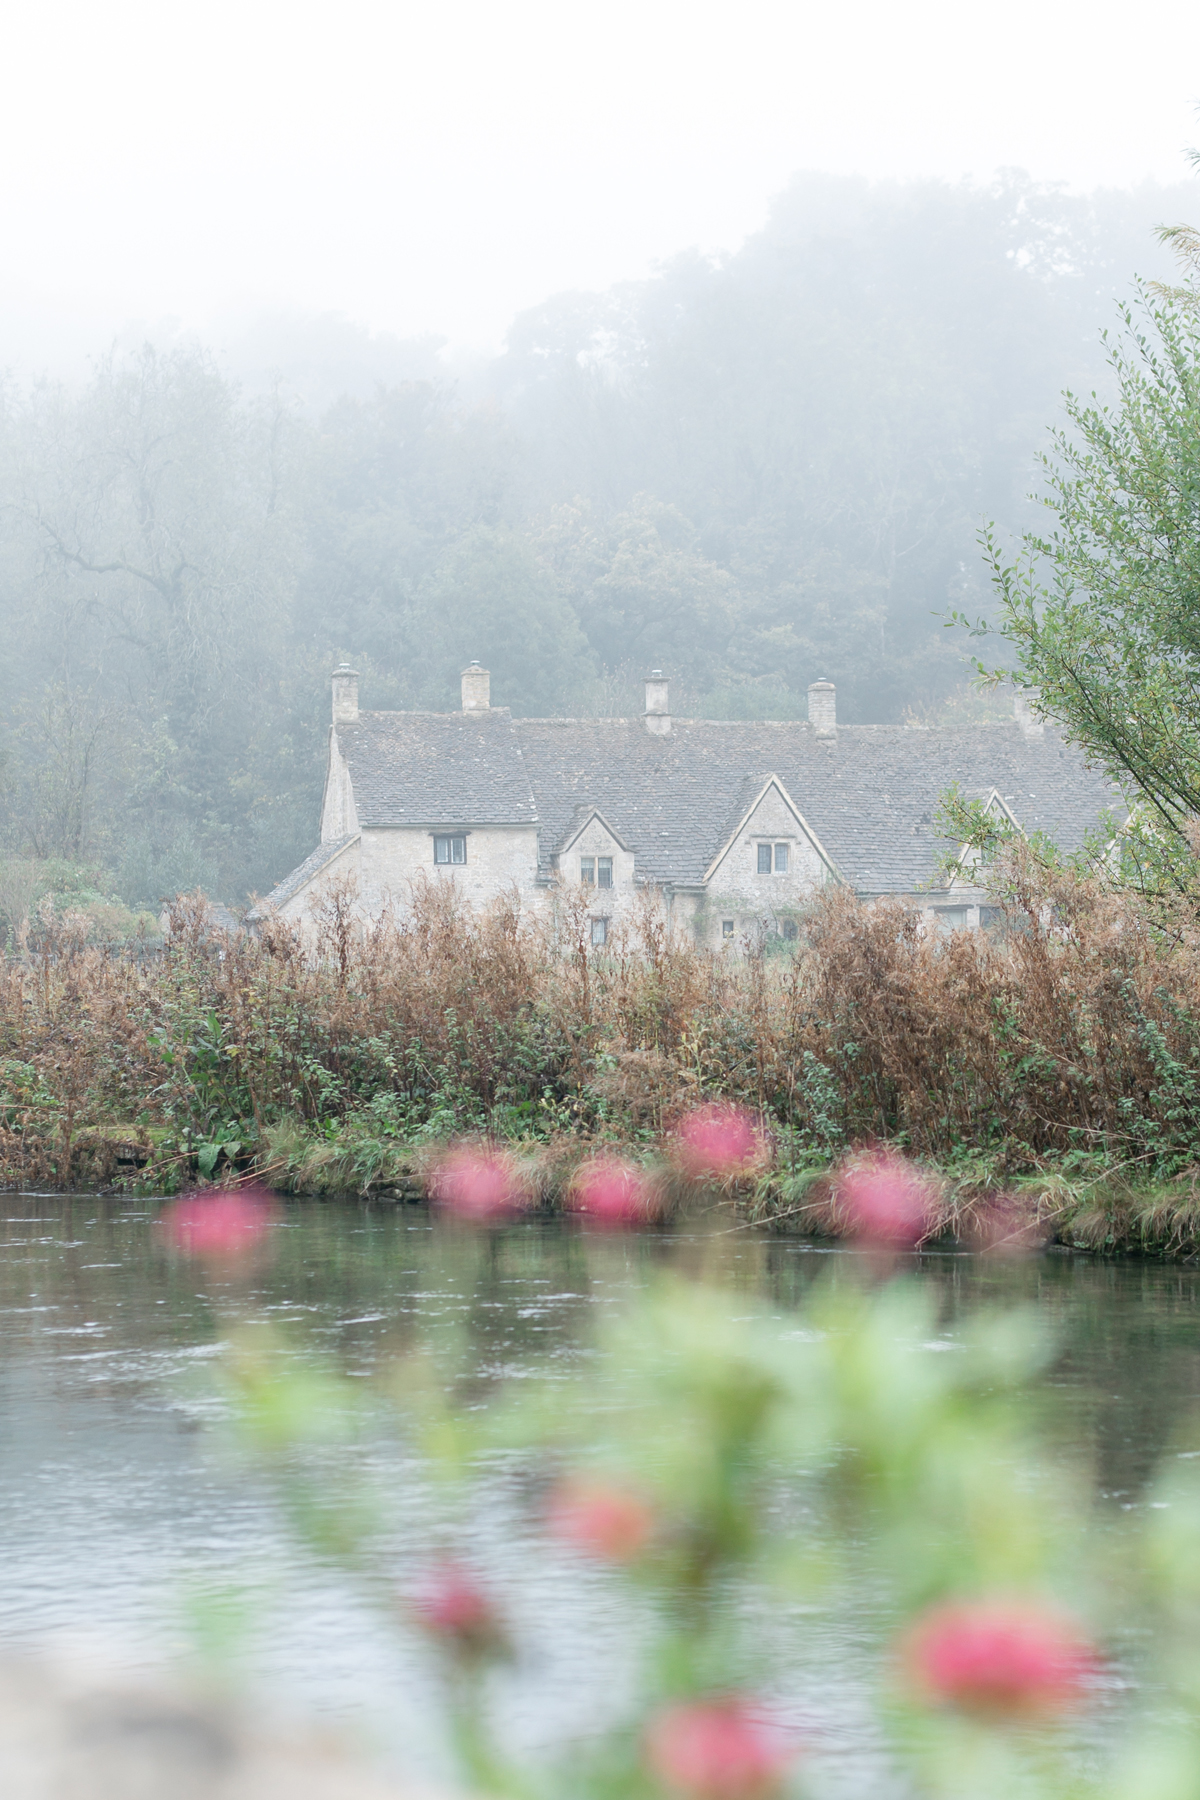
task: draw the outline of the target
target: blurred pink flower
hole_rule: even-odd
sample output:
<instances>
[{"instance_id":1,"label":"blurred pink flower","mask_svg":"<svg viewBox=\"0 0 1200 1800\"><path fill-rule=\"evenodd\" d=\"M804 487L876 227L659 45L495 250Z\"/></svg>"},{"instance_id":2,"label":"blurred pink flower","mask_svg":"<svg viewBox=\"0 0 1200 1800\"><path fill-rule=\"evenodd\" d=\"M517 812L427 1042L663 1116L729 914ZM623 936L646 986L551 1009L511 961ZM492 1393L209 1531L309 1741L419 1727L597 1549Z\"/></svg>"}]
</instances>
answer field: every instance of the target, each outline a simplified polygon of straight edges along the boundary
<instances>
[{"instance_id":1,"label":"blurred pink flower","mask_svg":"<svg viewBox=\"0 0 1200 1800\"><path fill-rule=\"evenodd\" d=\"M505 1633L494 1605L472 1572L463 1564L453 1559L445 1559L432 1566L418 1583L411 1597L411 1612L418 1624L447 1648L459 1654L478 1655L501 1650L505 1643Z\"/></svg>"},{"instance_id":2,"label":"blurred pink flower","mask_svg":"<svg viewBox=\"0 0 1200 1800\"><path fill-rule=\"evenodd\" d=\"M759 1158L762 1150L762 1139L751 1114L744 1109L727 1103L714 1102L698 1108L686 1115L676 1128L674 1144L676 1159L684 1173L692 1179L708 1177L722 1178L745 1171Z\"/></svg>"},{"instance_id":3,"label":"blurred pink flower","mask_svg":"<svg viewBox=\"0 0 1200 1800\"><path fill-rule=\"evenodd\" d=\"M263 1186L187 1194L165 1207L159 1219L174 1249L214 1262L235 1262L244 1259L256 1249L280 1215L275 1197Z\"/></svg>"},{"instance_id":4,"label":"blurred pink flower","mask_svg":"<svg viewBox=\"0 0 1200 1800\"><path fill-rule=\"evenodd\" d=\"M524 1208L526 1198L519 1174L510 1157L497 1150L463 1147L447 1152L435 1165L430 1182L430 1196L439 1205L465 1219L487 1221L513 1215Z\"/></svg>"},{"instance_id":5,"label":"blurred pink flower","mask_svg":"<svg viewBox=\"0 0 1200 1800\"><path fill-rule=\"evenodd\" d=\"M927 1700L997 1717L1052 1713L1070 1707L1082 1698L1099 1665L1094 1649L1070 1621L1036 1602L987 1600L938 1605L923 1616L909 1633L902 1647L902 1662L910 1682Z\"/></svg>"},{"instance_id":6,"label":"blurred pink flower","mask_svg":"<svg viewBox=\"0 0 1200 1800\"><path fill-rule=\"evenodd\" d=\"M867 1242L897 1248L911 1248L928 1232L934 1213L933 1193L929 1182L901 1157L890 1151L880 1151L847 1166L837 1179L836 1197L851 1234Z\"/></svg>"},{"instance_id":7,"label":"blurred pink flower","mask_svg":"<svg viewBox=\"0 0 1200 1800\"><path fill-rule=\"evenodd\" d=\"M778 1728L752 1710L744 1699L734 1696L670 1706L651 1721L646 1737L646 1756L651 1771L667 1789L690 1800L761 1800L778 1792L796 1749Z\"/></svg>"},{"instance_id":8,"label":"blurred pink flower","mask_svg":"<svg viewBox=\"0 0 1200 1800\"><path fill-rule=\"evenodd\" d=\"M566 1198L567 1209L584 1215L597 1224L616 1228L646 1223L654 1211L654 1196L651 1182L643 1169L633 1162L613 1156L598 1156L582 1163L573 1177Z\"/></svg>"},{"instance_id":9,"label":"blurred pink flower","mask_svg":"<svg viewBox=\"0 0 1200 1800\"><path fill-rule=\"evenodd\" d=\"M645 1546L654 1530L654 1512L647 1503L629 1491L600 1482L572 1479L561 1484L551 1497L547 1515L548 1524L554 1534L579 1549L606 1560L620 1562L632 1560Z\"/></svg>"}]
</instances>

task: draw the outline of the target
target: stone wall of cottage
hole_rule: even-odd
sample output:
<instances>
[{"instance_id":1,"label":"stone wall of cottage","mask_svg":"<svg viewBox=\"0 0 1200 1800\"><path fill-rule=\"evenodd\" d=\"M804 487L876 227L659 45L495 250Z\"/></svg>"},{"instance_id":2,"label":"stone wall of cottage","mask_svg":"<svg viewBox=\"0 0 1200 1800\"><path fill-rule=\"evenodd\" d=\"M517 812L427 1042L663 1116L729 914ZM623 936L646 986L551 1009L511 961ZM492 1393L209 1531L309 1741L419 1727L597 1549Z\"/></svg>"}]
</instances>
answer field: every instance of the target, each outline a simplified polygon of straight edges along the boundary
<instances>
[{"instance_id":1,"label":"stone wall of cottage","mask_svg":"<svg viewBox=\"0 0 1200 1800\"><path fill-rule=\"evenodd\" d=\"M635 856L620 845L600 819L594 817L559 856L558 869L560 884L575 888L578 901L591 919L606 921L607 933L614 933L639 909L641 902L635 882ZM599 885L599 860L606 857L612 861L612 885L606 888ZM593 862L593 880L591 885L584 880L584 858Z\"/></svg>"},{"instance_id":2,"label":"stone wall of cottage","mask_svg":"<svg viewBox=\"0 0 1200 1800\"><path fill-rule=\"evenodd\" d=\"M349 769L340 753L336 730L330 736L328 759L321 820L320 841L326 843L354 833L359 829Z\"/></svg>"},{"instance_id":3,"label":"stone wall of cottage","mask_svg":"<svg viewBox=\"0 0 1200 1800\"><path fill-rule=\"evenodd\" d=\"M336 888L347 887L356 895L360 887L361 842L356 838L328 863L313 880L280 906L276 916L285 923L299 926L306 943L315 944L320 932L322 906Z\"/></svg>"},{"instance_id":4,"label":"stone wall of cottage","mask_svg":"<svg viewBox=\"0 0 1200 1800\"><path fill-rule=\"evenodd\" d=\"M479 908L516 889L524 906L539 901L541 892L534 886L537 869L537 830L531 826L501 827L477 827L466 832L466 863L441 865L434 862L434 831L417 828L366 829L362 835L361 884L360 905L368 916L377 918L390 898L393 907L402 909L412 892L413 883L423 876L436 883L452 882L464 900Z\"/></svg>"},{"instance_id":5,"label":"stone wall of cottage","mask_svg":"<svg viewBox=\"0 0 1200 1800\"><path fill-rule=\"evenodd\" d=\"M830 878L827 866L780 791L769 787L709 878L706 892L697 898L692 925L698 941L709 948L741 947L766 935L791 935L796 919L815 890ZM771 872L758 872L758 845L771 845ZM787 845L787 870L775 869L775 845Z\"/></svg>"}]
</instances>

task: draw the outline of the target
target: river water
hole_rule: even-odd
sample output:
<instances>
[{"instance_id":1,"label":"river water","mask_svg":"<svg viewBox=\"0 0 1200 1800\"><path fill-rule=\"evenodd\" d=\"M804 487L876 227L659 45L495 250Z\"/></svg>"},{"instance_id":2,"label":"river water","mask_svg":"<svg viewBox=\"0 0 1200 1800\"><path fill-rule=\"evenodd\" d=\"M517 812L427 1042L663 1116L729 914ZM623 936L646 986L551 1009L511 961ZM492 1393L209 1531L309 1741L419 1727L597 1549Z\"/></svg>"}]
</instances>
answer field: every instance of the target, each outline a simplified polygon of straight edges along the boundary
<instances>
[{"instance_id":1,"label":"river water","mask_svg":"<svg viewBox=\"0 0 1200 1800\"><path fill-rule=\"evenodd\" d=\"M386 1358L420 1343L455 1354L483 1385L575 1366L586 1354L598 1315L621 1306L664 1265L715 1275L787 1314L815 1280L844 1270L855 1253L713 1223L630 1236L593 1235L553 1221L526 1221L484 1234L442 1226L423 1209L289 1203L268 1260L250 1276L215 1273L166 1252L154 1202L54 1196L0 1195L0 1647L53 1647L146 1671L186 1663L226 1620L222 1649L242 1691L266 1712L322 1717L406 1766L441 1767L430 1673L418 1651L351 1582L298 1550L272 1487L229 1447L215 1370L224 1325L275 1326L295 1354L322 1353L351 1375L369 1375ZM1102 1489L1120 1509L1141 1507L1148 1475L1200 1398L1200 1271L1053 1253L1013 1264L939 1251L911 1258L912 1271L941 1294L947 1342L962 1311L981 1299L1034 1301L1062 1344L1050 1378L1070 1428L1094 1453ZM507 1574L507 1597L534 1645L530 1665L511 1676L505 1704L513 1736L531 1744L563 1738L621 1702L623 1615L607 1574L583 1575L585 1605L563 1608L561 1569L533 1542L498 1473L493 1495L469 1522L476 1552ZM870 1595L815 1633L804 1679L809 1708L825 1720L829 1792L857 1793L874 1748L869 1699L874 1642ZM419 1549L439 1500L399 1446L379 1446L371 1476L394 1500L397 1564Z\"/></svg>"}]
</instances>

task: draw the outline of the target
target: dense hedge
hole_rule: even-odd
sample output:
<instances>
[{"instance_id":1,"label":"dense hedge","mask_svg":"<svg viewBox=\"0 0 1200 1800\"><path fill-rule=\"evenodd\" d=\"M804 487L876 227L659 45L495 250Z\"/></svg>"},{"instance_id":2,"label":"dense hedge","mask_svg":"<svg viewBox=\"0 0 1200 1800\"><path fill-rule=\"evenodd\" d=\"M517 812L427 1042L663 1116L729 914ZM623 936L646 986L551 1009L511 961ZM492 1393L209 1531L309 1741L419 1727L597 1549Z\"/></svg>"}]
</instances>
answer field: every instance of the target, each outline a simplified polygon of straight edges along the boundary
<instances>
[{"instance_id":1,"label":"dense hedge","mask_svg":"<svg viewBox=\"0 0 1200 1800\"><path fill-rule=\"evenodd\" d=\"M1165 917L1077 878L1051 876L1012 866L999 933L932 935L899 903L862 904L838 890L815 903L794 957L712 955L669 933L649 898L639 924L595 954L566 895L555 940L508 904L474 915L441 890L420 891L409 914L362 933L341 895L328 904L317 956L278 923L254 937L208 932L202 907L180 907L169 945L158 958L97 950L63 932L36 961L8 964L0 977L0 1174L9 1181L75 1182L126 1177L160 1186L198 1166L203 1175L263 1153L279 1132L407 1146L481 1130L506 1138L602 1137L649 1142L697 1096L719 1093L755 1108L794 1162L828 1158L861 1139L889 1139L941 1165L986 1153L1001 1174L1084 1156L1170 1178L1190 1168L1200 1134L1200 938L1187 915Z\"/></svg>"}]
</instances>

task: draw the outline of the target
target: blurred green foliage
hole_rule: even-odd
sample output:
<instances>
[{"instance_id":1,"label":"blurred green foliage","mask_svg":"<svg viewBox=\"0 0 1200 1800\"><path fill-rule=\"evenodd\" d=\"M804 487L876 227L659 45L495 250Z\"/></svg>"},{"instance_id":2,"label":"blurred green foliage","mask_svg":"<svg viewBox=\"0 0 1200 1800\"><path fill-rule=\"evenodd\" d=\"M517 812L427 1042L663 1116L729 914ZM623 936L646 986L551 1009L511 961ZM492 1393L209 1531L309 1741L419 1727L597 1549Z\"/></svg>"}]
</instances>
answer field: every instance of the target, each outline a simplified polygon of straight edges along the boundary
<instances>
[{"instance_id":1,"label":"blurred green foliage","mask_svg":"<svg viewBox=\"0 0 1200 1800\"><path fill-rule=\"evenodd\" d=\"M1058 1350L1031 1310L971 1310L948 1333L935 1294L867 1257L857 1279L815 1282L799 1312L781 1315L720 1282L662 1278L607 1322L577 1375L480 1391L449 1340L414 1351L340 1399L336 1381L260 1333L228 1363L246 1452L274 1469L296 1525L315 1551L371 1579L371 1536L384 1534L400 1497L372 1491L360 1465L327 1457L363 1417L395 1412L426 1521L415 1528L431 1571L496 1614L490 1637L421 1601L422 1562L413 1557L399 1619L423 1635L443 1670L447 1728L475 1791L512 1795L754 1800L768 1794L833 1792L847 1713L823 1720L806 1690L805 1619L860 1613L870 1596L874 1760L903 1772L907 1792L957 1800L1131 1796L1186 1800L1200 1783L1200 1488L1185 1454L1136 1516L1107 1502L1088 1459L1064 1448L1040 1383ZM512 1757L496 1674L509 1657L526 1655L517 1622L504 1611L500 1570L463 1550L477 1494L499 1471L557 1584L556 1605L584 1615L599 1599L592 1564L607 1565L602 1604L625 1607L621 1705L597 1694L597 1729L555 1756ZM1036 1692L978 1703L968 1687L930 1694L914 1682L910 1630L951 1601L964 1609L1004 1606L1038 1630L1065 1619L1096 1652L1077 1710ZM666 1786L648 1751L657 1723L678 1708L724 1706L736 1695L793 1732L790 1774ZM397 1588L374 1565L375 1599L396 1618ZM1143 1690L1121 1702L1132 1642Z\"/></svg>"}]
</instances>

